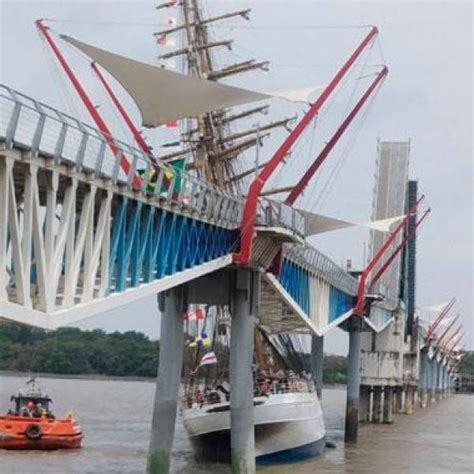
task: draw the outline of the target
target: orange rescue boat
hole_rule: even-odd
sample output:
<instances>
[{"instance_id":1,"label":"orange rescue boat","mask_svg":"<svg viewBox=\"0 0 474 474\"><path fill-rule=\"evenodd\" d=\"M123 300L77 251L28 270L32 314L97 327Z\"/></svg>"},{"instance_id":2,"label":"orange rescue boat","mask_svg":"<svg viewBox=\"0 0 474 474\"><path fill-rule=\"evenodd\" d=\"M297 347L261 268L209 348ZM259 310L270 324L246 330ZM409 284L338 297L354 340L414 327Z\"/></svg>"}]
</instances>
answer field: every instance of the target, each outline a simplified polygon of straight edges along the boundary
<instances>
[{"instance_id":1,"label":"orange rescue boat","mask_svg":"<svg viewBox=\"0 0 474 474\"><path fill-rule=\"evenodd\" d=\"M80 448L83 436L80 426L76 422L71 414L66 415L64 419L56 419L50 409L52 401L48 395L41 392L35 383L35 379L31 379L28 383L33 385L25 392L21 392L11 397L10 401L14 402L15 407L6 414L0 416L0 449L32 449L47 450Z\"/></svg>"}]
</instances>

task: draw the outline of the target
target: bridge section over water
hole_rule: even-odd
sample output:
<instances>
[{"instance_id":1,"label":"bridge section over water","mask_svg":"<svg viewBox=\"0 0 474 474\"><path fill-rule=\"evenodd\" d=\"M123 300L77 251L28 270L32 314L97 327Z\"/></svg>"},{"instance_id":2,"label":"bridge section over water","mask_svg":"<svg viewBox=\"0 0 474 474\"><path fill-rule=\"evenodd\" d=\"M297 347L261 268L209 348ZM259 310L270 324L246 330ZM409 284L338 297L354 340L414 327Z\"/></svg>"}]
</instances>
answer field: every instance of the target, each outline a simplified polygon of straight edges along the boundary
<instances>
[{"instance_id":1,"label":"bridge section over water","mask_svg":"<svg viewBox=\"0 0 474 474\"><path fill-rule=\"evenodd\" d=\"M0 313L2 318L48 328L54 328L180 285L233 264L232 256L239 248L239 229L244 201L185 172L160 163L157 170L143 152L125 143L115 140L122 160L126 159L130 167L127 175L99 131L65 114L5 86L0 86L1 113L0 120L0 216L3 223L0 236L0 263L5 271L0 273ZM290 242L303 242L304 217L298 212L279 202L261 199L258 206L257 229L280 228L286 241L281 272L275 275L262 269L264 276L261 319L273 333L295 329L321 335L346 317L352 305L356 287L356 280L309 244L303 247ZM134 179L137 174L141 177L138 187Z\"/></svg>"}]
</instances>

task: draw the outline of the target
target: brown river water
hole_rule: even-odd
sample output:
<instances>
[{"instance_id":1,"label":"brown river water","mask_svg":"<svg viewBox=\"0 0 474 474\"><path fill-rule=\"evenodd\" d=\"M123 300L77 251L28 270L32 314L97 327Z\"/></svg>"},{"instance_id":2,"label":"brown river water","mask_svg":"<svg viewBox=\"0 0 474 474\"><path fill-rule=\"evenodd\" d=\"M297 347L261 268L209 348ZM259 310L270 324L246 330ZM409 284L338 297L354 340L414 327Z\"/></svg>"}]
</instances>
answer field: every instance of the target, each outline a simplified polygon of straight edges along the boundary
<instances>
[{"instance_id":1,"label":"brown river water","mask_svg":"<svg viewBox=\"0 0 474 474\"><path fill-rule=\"evenodd\" d=\"M413 415L397 415L393 425L361 425L359 442L356 447L343 447L343 432L345 393L343 388L325 389L323 396L323 406L328 436L338 446L334 449L328 449L323 456L302 462L262 468L257 471L265 474L348 473L398 473L430 474L435 473L474 473L474 395L455 395L424 410L418 408ZM55 411L59 416L72 409L86 434L81 451L19 452L0 451L0 473L5 474L136 473L144 473L154 389L152 382L43 378L41 384L53 398ZM173 457L173 472L187 474L230 473L227 465L203 465L194 462L191 448L181 423L178 418ZM26 377L0 375L0 412L5 412L9 407L8 401L11 394L23 387Z\"/></svg>"}]
</instances>

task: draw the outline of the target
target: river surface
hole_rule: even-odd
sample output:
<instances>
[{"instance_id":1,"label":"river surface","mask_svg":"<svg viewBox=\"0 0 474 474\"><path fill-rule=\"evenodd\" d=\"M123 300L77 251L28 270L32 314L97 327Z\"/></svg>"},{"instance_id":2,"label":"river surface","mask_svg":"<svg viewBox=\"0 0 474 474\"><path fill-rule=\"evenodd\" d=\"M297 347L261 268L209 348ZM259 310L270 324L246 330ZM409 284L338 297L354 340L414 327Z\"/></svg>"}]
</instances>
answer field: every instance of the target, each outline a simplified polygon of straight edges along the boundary
<instances>
[{"instance_id":1,"label":"river surface","mask_svg":"<svg viewBox=\"0 0 474 474\"><path fill-rule=\"evenodd\" d=\"M267 474L355 473L360 474L410 473L427 474L474 473L474 395L456 395L425 410L417 409L414 415L397 415L393 425L361 425L358 447L343 447L343 432L345 392L342 388L324 390L323 407L328 437L336 442L337 448L328 450L321 457L295 464L262 468L259 472ZM150 382L44 378L41 385L53 397L55 414L62 415L71 409L81 425L86 436L83 442L83 449L75 451L31 452L0 451L0 473L16 474L129 473L144 473L154 390L154 384ZM230 469L225 465L195 464L192 451L181 422L178 418L173 457L173 472L182 474L229 473ZM24 386L25 377L0 375L0 413L9 409L9 396Z\"/></svg>"}]
</instances>

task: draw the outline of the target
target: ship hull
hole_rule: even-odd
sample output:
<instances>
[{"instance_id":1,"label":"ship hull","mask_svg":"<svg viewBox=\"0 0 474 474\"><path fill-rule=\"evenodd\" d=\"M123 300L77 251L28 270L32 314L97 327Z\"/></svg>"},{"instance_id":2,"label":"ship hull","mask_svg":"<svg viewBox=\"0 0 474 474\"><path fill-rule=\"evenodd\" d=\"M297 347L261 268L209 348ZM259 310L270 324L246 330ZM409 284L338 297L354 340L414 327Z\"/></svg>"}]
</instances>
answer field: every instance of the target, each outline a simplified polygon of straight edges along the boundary
<instances>
[{"instance_id":1,"label":"ship hull","mask_svg":"<svg viewBox=\"0 0 474 474\"><path fill-rule=\"evenodd\" d=\"M254 419L255 425L255 449L257 462L262 464L292 462L321 454L325 447L325 432L323 418L319 402L315 393L289 393L272 395L255 399ZM228 403L207 406L185 410L183 414L184 424L189 436L197 458L202 461L226 462L230 461L230 412Z\"/></svg>"}]
</instances>

